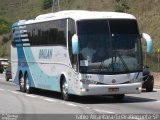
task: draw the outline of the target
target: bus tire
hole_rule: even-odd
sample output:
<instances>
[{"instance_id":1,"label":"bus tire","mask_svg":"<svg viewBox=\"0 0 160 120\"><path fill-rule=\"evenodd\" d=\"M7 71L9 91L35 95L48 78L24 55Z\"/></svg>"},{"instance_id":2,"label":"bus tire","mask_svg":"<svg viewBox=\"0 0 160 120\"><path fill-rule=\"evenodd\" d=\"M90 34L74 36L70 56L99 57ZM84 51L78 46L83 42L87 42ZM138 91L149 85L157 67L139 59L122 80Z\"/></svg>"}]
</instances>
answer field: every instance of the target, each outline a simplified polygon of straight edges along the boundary
<instances>
[{"instance_id":1,"label":"bus tire","mask_svg":"<svg viewBox=\"0 0 160 120\"><path fill-rule=\"evenodd\" d=\"M113 96L115 101L122 101L124 99L125 95L123 94L118 94L120 95L115 95Z\"/></svg>"},{"instance_id":2,"label":"bus tire","mask_svg":"<svg viewBox=\"0 0 160 120\"><path fill-rule=\"evenodd\" d=\"M68 84L64 76L61 82L61 95L63 100L68 101L70 100L70 96L68 92Z\"/></svg>"},{"instance_id":3,"label":"bus tire","mask_svg":"<svg viewBox=\"0 0 160 120\"><path fill-rule=\"evenodd\" d=\"M19 78L20 91L23 92L25 92L25 81L22 73L20 73Z\"/></svg>"},{"instance_id":4,"label":"bus tire","mask_svg":"<svg viewBox=\"0 0 160 120\"><path fill-rule=\"evenodd\" d=\"M6 78L7 83L9 80L9 78Z\"/></svg>"},{"instance_id":5,"label":"bus tire","mask_svg":"<svg viewBox=\"0 0 160 120\"><path fill-rule=\"evenodd\" d=\"M147 78L146 85L146 91L148 92L152 92L154 87L154 80L153 76L151 76Z\"/></svg>"},{"instance_id":6,"label":"bus tire","mask_svg":"<svg viewBox=\"0 0 160 120\"><path fill-rule=\"evenodd\" d=\"M28 74L26 72L25 77L25 81L26 85L25 83L25 89L26 91L25 92L29 94L32 92L32 89L29 84Z\"/></svg>"}]
</instances>

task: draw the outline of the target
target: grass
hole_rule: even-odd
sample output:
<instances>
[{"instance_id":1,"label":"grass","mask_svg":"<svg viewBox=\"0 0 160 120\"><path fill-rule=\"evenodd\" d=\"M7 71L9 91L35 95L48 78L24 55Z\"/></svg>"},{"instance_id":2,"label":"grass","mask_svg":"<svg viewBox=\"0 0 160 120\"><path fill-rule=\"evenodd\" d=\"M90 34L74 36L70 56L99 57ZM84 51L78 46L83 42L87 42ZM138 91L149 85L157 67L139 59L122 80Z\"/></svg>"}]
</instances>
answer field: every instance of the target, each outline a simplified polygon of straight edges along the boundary
<instances>
[{"instance_id":1,"label":"grass","mask_svg":"<svg viewBox=\"0 0 160 120\"><path fill-rule=\"evenodd\" d=\"M11 42L12 41L8 41L7 43L0 46L0 57L5 58L11 59L10 58L10 54L11 48L10 50L11 46L10 48Z\"/></svg>"}]
</instances>

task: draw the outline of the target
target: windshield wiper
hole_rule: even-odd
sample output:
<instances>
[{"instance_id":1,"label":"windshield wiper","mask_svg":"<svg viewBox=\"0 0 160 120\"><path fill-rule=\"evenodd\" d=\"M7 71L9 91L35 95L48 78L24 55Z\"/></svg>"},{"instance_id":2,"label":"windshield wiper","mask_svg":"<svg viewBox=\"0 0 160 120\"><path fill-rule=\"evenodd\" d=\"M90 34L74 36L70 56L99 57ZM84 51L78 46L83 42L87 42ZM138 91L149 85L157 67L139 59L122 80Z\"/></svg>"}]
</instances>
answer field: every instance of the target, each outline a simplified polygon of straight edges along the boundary
<instances>
[{"instance_id":1,"label":"windshield wiper","mask_svg":"<svg viewBox=\"0 0 160 120\"><path fill-rule=\"evenodd\" d=\"M103 71L102 70L104 64L104 61L102 61L98 67L99 71Z\"/></svg>"},{"instance_id":2,"label":"windshield wiper","mask_svg":"<svg viewBox=\"0 0 160 120\"><path fill-rule=\"evenodd\" d=\"M98 67L98 69L101 73L102 71L103 70L101 69L106 68L105 72L106 70L109 71L109 67L105 66L104 65L105 60L103 60Z\"/></svg>"},{"instance_id":3,"label":"windshield wiper","mask_svg":"<svg viewBox=\"0 0 160 120\"><path fill-rule=\"evenodd\" d=\"M120 59L124 67L128 72L129 70L129 69L123 58L119 53L117 50L116 53Z\"/></svg>"}]
</instances>

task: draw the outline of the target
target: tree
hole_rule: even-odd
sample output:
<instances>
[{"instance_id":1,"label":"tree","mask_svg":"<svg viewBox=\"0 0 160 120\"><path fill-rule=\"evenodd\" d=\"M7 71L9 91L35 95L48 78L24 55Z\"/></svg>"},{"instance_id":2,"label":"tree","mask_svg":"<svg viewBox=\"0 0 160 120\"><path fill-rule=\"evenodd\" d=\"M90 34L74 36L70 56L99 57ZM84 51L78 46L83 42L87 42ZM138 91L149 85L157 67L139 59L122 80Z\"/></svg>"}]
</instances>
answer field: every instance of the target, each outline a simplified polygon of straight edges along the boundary
<instances>
[{"instance_id":1,"label":"tree","mask_svg":"<svg viewBox=\"0 0 160 120\"><path fill-rule=\"evenodd\" d=\"M0 35L6 33L10 31L10 23L5 20L4 19L0 17Z\"/></svg>"},{"instance_id":2,"label":"tree","mask_svg":"<svg viewBox=\"0 0 160 120\"><path fill-rule=\"evenodd\" d=\"M116 4L115 7L115 11L118 12L127 12L129 10L129 6L127 0L115 0Z\"/></svg>"},{"instance_id":3,"label":"tree","mask_svg":"<svg viewBox=\"0 0 160 120\"><path fill-rule=\"evenodd\" d=\"M54 0L43 0L43 9L47 9L52 7L53 1Z\"/></svg>"}]
</instances>

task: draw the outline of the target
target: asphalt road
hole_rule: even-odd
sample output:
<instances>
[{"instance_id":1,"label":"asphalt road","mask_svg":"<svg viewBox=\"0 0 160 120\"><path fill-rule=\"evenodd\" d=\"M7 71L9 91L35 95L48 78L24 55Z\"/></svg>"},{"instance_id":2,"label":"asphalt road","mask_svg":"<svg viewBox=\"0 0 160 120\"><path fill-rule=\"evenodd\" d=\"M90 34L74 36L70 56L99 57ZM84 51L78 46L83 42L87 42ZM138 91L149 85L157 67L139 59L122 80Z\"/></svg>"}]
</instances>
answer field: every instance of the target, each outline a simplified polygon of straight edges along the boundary
<instances>
[{"instance_id":1,"label":"asphalt road","mask_svg":"<svg viewBox=\"0 0 160 120\"><path fill-rule=\"evenodd\" d=\"M153 92L147 92L143 91L141 94L131 95L126 95L125 99L121 102L115 102L111 96L98 96L78 97L74 97L72 101L65 101L61 100L60 95L59 93L48 91L39 90L35 90L33 94L29 94L23 93L19 91L19 86L15 85L11 80L8 82L5 81L4 75L0 74L0 115L0 119L7 117L4 115L13 114L19 114L18 118L22 118L26 115L24 114L30 114L35 115L42 114L39 116L30 116L32 118L28 118L29 116L27 116L27 120L28 119L35 119L39 120L46 116L54 114L56 119L60 119L64 118L69 120L74 119L88 118L88 116L79 116L79 114L149 114L151 113L156 115L160 114L160 89L156 89L155 88ZM72 114L72 116L68 116L65 114ZM8 116L11 117L17 117L15 116ZM53 117L54 116L49 117L52 119ZM61 115L56 115L59 114Z\"/></svg>"}]
</instances>

